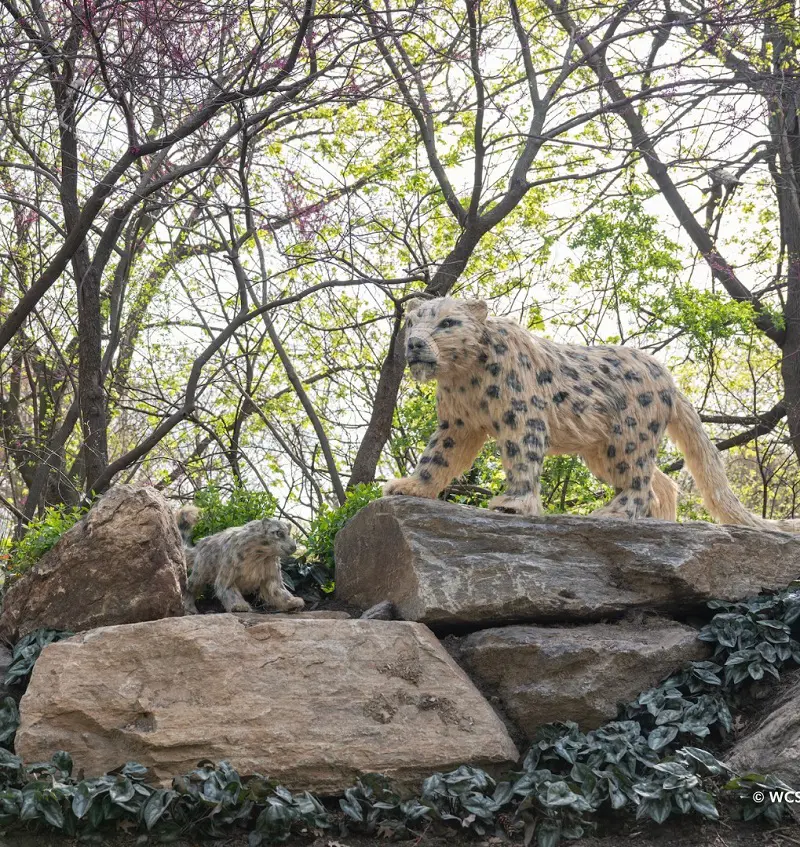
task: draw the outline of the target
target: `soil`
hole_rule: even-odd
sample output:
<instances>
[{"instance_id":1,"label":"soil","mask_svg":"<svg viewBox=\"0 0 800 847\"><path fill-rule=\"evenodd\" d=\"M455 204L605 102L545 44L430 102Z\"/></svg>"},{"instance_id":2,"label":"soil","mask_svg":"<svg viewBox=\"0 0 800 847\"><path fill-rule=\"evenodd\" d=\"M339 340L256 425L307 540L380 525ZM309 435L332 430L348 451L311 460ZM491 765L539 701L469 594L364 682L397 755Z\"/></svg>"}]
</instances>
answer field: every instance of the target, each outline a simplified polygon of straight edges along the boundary
<instances>
[{"instance_id":1,"label":"soil","mask_svg":"<svg viewBox=\"0 0 800 847\"><path fill-rule=\"evenodd\" d=\"M664 825L624 823L615 832L562 843L561 847L700 847L800 847L800 823L787 823L775 828L735 821L709 822L688 818L674 820ZM378 838L331 834L317 839L296 837L282 843L287 847L515 847L521 847L521 842L513 842L498 838L472 838L453 832L447 835L422 832L417 838L394 841ZM80 847L84 844L71 839L52 836L27 834L0 838L0 847ZM192 839L171 842L178 847L247 847L247 835L243 834L214 840ZM141 847L136 835L112 835L99 842L104 847Z\"/></svg>"}]
</instances>

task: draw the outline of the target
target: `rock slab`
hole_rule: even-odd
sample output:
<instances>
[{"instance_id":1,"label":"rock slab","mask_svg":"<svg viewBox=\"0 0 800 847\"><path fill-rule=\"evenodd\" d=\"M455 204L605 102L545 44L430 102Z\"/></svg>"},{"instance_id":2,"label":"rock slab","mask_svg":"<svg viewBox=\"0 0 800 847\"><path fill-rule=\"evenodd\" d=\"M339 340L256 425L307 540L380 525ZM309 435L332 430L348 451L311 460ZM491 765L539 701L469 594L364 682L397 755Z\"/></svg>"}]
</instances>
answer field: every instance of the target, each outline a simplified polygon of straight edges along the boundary
<instances>
[{"instance_id":1,"label":"rock slab","mask_svg":"<svg viewBox=\"0 0 800 847\"><path fill-rule=\"evenodd\" d=\"M165 619L147 623L101 628L46 647L35 666L32 678L20 705L21 723L16 738L16 752L27 761L47 760L56 750L67 749L87 777L102 774L131 759L148 766L156 780L166 781L195 767L200 759L228 760L243 774L262 773L291 788L334 793L352 784L361 773L380 772L401 784L416 783L434 771L451 769L466 761L483 766L507 766L519 756L500 719L426 626L406 622L273 618L249 627L229 614Z\"/></svg>"},{"instance_id":2,"label":"rock slab","mask_svg":"<svg viewBox=\"0 0 800 847\"><path fill-rule=\"evenodd\" d=\"M581 622L617 617L632 609L652 609L668 613L683 612L712 598L736 600L763 590L784 587L800 574L800 536L699 522L677 523L647 519L633 522L615 519L567 516L523 517L432 500L399 496L379 499L359 511L337 535L335 545L337 598L365 609L385 599L394 603L403 619L423 622L433 627L484 627L506 623Z\"/></svg>"},{"instance_id":3,"label":"rock slab","mask_svg":"<svg viewBox=\"0 0 800 847\"><path fill-rule=\"evenodd\" d=\"M783 692L770 711L753 730L737 742L728 755L727 764L740 774L751 772L776 776L796 790L800 790L800 681L796 683Z\"/></svg>"},{"instance_id":4,"label":"rock slab","mask_svg":"<svg viewBox=\"0 0 800 847\"><path fill-rule=\"evenodd\" d=\"M11 643L40 627L72 631L80 631L102 626L151 620L183 614L182 593L186 580L186 570L180 536L170 507L165 498L154 489L119 485L101 498L85 517L63 535L56 544L36 565L8 589L0 618L0 635Z\"/></svg>"},{"instance_id":5,"label":"rock slab","mask_svg":"<svg viewBox=\"0 0 800 847\"><path fill-rule=\"evenodd\" d=\"M575 721L585 732L617 717L619 705L631 701L688 661L706 659L710 651L709 645L699 641L695 629L676 623L657 619L638 623L604 624L570 627L512 626L484 630L454 641L450 649L484 693L497 696L505 713L529 741L542 724L559 721Z\"/></svg>"}]
</instances>

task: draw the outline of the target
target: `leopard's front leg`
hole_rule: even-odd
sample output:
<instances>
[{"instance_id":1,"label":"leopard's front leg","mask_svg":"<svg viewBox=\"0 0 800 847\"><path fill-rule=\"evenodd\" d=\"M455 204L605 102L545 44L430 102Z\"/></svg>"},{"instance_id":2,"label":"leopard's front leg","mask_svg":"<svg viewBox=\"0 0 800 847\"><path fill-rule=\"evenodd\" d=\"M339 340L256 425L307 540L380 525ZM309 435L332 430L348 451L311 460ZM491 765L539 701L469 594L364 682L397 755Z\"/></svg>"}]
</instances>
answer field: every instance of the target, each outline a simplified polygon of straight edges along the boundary
<instances>
[{"instance_id":1,"label":"leopard's front leg","mask_svg":"<svg viewBox=\"0 0 800 847\"><path fill-rule=\"evenodd\" d=\"M460 418L453 421L442 420L438 429L430 439L413 473L408 477L388 481L383 488L383 496L400 495L423 497L434 499L453 479L469 469L484 443L486 436L483 431L468 428Z\"/></svg>"}]
</instances>

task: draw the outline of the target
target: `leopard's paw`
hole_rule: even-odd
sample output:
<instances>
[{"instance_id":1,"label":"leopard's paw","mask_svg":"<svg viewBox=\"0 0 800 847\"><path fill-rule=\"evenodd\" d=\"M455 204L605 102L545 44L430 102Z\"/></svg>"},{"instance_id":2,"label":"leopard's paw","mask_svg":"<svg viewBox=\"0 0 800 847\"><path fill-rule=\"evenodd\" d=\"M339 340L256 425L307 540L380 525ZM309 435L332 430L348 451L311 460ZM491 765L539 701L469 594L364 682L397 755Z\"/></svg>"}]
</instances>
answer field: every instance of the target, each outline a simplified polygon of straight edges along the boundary
<instances>
[{"instance_id":1,"label":"leopard's paw","mask_svg":"<svg viewBox=\"0 0 800 847\"><path fill-rule=\"evenodd\" d=\"M398 495L422 497L435 499L436 493L419 480L412 477L389 480L383 486L382 496L393 496Z\"/></svg>"},{"instance_id":2,"label":"leopard's paw","mask_svg":"<svg viewBox=\"0 0 800 847\"><path fill-rule=\"evenodd\" d=\"M538 497L531 495L516 496L505 494L494 497L488 504L488 508L492 510L504 513L521 515L530 517L537 516L541 513L541 505Z\"/></svg>"}]
</instances>

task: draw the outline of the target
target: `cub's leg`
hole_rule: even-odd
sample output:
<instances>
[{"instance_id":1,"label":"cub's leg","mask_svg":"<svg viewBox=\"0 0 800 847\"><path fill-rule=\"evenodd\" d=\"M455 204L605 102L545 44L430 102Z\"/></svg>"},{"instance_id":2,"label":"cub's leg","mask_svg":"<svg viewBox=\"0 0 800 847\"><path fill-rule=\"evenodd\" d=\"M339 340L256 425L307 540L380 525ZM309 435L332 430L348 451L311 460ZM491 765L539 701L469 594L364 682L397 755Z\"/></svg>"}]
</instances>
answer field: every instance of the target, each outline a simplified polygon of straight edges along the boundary
<instances>
[{"instance_id":1,"label":"cub's leg","mask_svg":"<svg viewBox=\"0 0 800 847\"><path fill-rule=\"evenodd\" d=\"M252 608L235 585L224 588L216 588L216 595L227 612L251 612Z\"/></svg>"},{"instance_id":2,"label":"cub's leg","mask_svg":"<svg viewBox=\"0 0 800 847\"><path fill-rule=\"evenodd\" d=\"M303 609L305 604L302 598L296 597L289 592L283 584L279 559L275 558L265 569L265 574L261 582L259 590L260 597L266 605L279 611L290 611Z\"/></svg>"},{"instance_id":3,"label":"cub's leg","mask_svg":"<svg viewBox=\"0 0 800 847\"><path fill-rule=\"evenodd\" d=\"M435 499L451 480L470 468L487 438L482 430L468 428L463 419L457 418L452 421L442 419L438 430L434 433L420 458L418 466L409 477L387 481L383 488L383 496L394 495L402 495L424 497Z\"/></svg>"},{"instance_id":4,"label":"cub's leg","mask_svg":"<svg viewBox=\"0 0 800 847\"><path fill-rule=\"evenodd\" d=\"M199 612L196 606L196 596L191 593L187 590L183 597L183 603L184 613L187 615L191 615L198 614Z\"/></svg>"},{"instance_id":5,"label":"cub's leg","mask_svg":"<svg viewBox=\"0 0 800 847\"><path fill-rule=\"evenodd\" d=\"M547 426L544 420L535 416L518 415L509 413L504 416L504 425L500 430L497 439L506 476L506 492L492 499L488 505L490 509L529 516L541 515L540 480L544 456L549 443Z\"/></svg>"},{"instance_id":6,"label":"cub's leg","mask_svg":"<svg viewBox=\"0 0 800 847\"><path fill-rule=\"evenodd\" d=\"M253 607L245 600L236 584L237 573L234 561L228 558L222 560L214 585L215 594L227 612L251 612ZM241 560L242 553L240 551L239 555Z\"/></svg>"}]
</instances>

